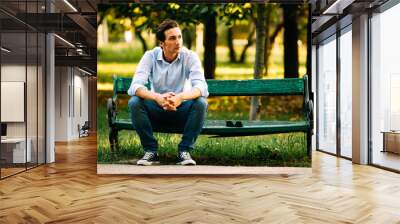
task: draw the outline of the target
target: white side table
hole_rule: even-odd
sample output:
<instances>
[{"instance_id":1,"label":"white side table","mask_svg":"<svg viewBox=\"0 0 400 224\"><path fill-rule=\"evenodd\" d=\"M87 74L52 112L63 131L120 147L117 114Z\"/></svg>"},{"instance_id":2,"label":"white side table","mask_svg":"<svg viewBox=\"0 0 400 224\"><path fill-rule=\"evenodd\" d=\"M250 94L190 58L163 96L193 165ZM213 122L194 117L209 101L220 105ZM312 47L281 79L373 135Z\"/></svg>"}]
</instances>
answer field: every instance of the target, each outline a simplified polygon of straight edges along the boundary
<instances>
[{"instance_id":1,"label":"white side table","mask_svg":"<svg viewBox=\"0 0 400 224\"><path fill-rule=\"evenodd\" d=\"M400 131L383 131L383 151L381 152L390 152L400 154Z\"/></svg>"},{"instance_id":2,"label":"white side table","mask_svg":"<svg viewBox=\"0 0 400 224\"><path fill-rule=\"evenodd\" d=\"M1 140L1 144L5 146L12 147L13 151L12 155L13 159L12 162L15 163L20 163L31 162L31 148L32 142L30 138L27 138L27 146L26 155L25 152L25 138L6 138L8 139L3 139ZM24 160L27 159L26 161Z\"/></svg>"}]
</instances>

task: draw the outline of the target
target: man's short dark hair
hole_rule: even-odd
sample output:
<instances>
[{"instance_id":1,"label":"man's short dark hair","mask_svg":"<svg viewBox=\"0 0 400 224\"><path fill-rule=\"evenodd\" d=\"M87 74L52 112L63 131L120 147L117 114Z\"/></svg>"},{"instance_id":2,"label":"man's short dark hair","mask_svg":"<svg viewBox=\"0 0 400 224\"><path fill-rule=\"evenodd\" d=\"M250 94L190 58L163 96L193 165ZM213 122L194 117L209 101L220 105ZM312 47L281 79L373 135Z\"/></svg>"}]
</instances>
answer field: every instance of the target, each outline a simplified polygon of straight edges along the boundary
<instances>
[{"instance_id":1,"label":"man's short dark hair","mask_svg":"<svg viewBox=\"0 0 400 224\"><path fill-rule=\"evenodd\" d=\"M177 27L179 27L179 25L175 20L167 19L166 19L159 25L156 34L156 36L159 41L164 42L166 38L164 32L169 29Z\"/></svg>"}]
</instances>

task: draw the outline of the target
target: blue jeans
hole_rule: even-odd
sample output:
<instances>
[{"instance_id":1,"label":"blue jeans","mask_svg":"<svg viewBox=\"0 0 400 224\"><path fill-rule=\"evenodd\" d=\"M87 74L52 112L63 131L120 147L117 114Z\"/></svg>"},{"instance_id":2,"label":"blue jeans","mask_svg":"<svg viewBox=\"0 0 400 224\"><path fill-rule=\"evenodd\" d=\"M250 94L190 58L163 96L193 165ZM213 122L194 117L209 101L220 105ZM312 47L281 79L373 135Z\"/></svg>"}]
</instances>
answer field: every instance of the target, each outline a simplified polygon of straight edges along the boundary
<instances>
[{"instance_id":1,"label":"blue jeans","mask_svg":"<svg viewBox=\"0 0 400 224\"><path fill-rule=\"evenodd\" d=\"M183 133L181 141L178 146L178 151L191 151L195 142L203 127L206 116L208 106L206 99L202 97L192 100L184 101L177 109L177 111L166 111L154 101L150 100L145 100L134 95L129 101L128 105L131 113L132 124L140 138L141 143L145 152L156 152L158 148L157 140L154 138L153 131L165 127L172 128Z\"/></svg>"}]
</instances>

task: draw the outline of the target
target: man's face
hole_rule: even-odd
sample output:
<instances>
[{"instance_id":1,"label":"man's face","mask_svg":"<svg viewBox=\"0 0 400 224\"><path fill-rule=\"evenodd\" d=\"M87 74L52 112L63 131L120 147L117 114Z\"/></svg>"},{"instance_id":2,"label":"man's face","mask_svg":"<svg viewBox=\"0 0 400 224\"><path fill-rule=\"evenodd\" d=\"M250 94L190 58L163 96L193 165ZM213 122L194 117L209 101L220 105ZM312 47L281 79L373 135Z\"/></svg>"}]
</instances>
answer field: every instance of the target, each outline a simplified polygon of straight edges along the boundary
<instances>
[{"instance_id":1,"label":"man's face","mask_svg":"<svg viewBox=\"0 0 400 224\"><path fill-rule=\"evenodd\" d=\"M182 39L182 35L181 31L179 27L175 27L167 30L164 32L166 39L165 37L165 41L160 44L166 54L174 55L179 53L180 49L182 48L182 44L183 40Z\"/></svg>"}]
</instances>

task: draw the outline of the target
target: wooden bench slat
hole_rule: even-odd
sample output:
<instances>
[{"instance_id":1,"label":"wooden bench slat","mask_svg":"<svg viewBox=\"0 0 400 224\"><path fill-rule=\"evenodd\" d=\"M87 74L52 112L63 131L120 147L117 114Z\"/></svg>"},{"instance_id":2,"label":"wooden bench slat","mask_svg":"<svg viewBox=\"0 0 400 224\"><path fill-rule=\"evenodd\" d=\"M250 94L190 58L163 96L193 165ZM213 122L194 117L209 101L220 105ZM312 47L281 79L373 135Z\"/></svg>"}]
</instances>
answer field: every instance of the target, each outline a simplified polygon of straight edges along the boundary
<instances>
[{"instance_id":1,"label":"wooden bench slat","mask_svg":"<svg viewBox=\"0 0 400 224\"><path fill-rule=\"evenodd\" d=\"M300 78L293 78L291 79L269 79L247 80L207 80L208 87L210 96L241 96L264 95L304 95L304 80ZM127 94L127 90L129 89L131 82L132 78L117 78L114 83L115 88L114 90L114 94Z\"/></svg>"},{"instance_id":2,"label":"wooden bench slat","mask_svg":"<svg viewBox=\"0 0 400 224\"><path fill-rule=\"evenodd\" d=\"M127 94L127 92L130 87L132 80L132 78L123 78L117 77L119 78L114 79L114 95L119 94Z\"/></svg>"},{"instance_id":3,"label":"wooden bench slat","mask_svg":"<svg viewBox=\"0 0 400 224\"><path fill-rule=\"evenodd\" d=\"M263 79L255 80L207 80L210 96L242 96L265 95L304 95L304 83L303 79L293 78L295 79L271 79L267 80Z\"/></svg>"},{"instance_id":4,"label":"wooden bench slat","mask_svg":"<svg viewBox=\"0 0 400 224\"><path fill-rule=\"evenodd\" d=\"M268 134L275 133L298 132L304 132L308 130L310 126L308 121L242 121L244 127L226 127L226 120L208 120L207 119L202 131L202 134L227 136L232 135L247 135ZM134 130L131 123L131 119L118 119L114 124L117 129L124 130ZM161 129L155 129L154 132L173 133L182 133L183 130L170 127L164 127Z\"/></svg>"}]
</instances>

